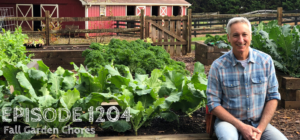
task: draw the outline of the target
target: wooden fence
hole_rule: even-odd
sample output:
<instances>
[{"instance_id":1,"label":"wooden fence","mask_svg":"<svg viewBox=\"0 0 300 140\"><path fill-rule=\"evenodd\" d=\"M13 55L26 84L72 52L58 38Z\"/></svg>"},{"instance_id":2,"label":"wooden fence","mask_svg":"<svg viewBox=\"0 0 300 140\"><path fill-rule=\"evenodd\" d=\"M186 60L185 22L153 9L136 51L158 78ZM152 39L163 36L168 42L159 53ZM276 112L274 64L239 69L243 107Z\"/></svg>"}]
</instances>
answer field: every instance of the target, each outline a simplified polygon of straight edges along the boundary
<instances>
[{"instance_id":1,"label":"wooden fence","mask_svg":"<svg viewBox=\"0 0 300 140\"><path fill-rule=\"evenodd\" d=\"M300 17L300 13L284 13L282 9L282 7L278 7L277 12L278 13L262 14L229 14L209 15L192 15L192 24L193 28L190 30L192 30L192 34L195 38L197 35L206 34L224 34L226 33L225 29L228 21L230 18L237 17L245 17L249 19L251 23L256 22L254 23L265 21L276 20L277 18L278 22L278 25L282 25L284 23L292 23L296 25L300 22L299 17ZM292 19L294 20L289 20Z\"/></svg>"},{"instance_id":2,"label":"wooden fence","mask_svg":"<svg viewBox=\"0 0 300 140\"><path fill-rule=\"evenodd\" d=\"M149 38L151 38L153 42L152 44L162 46L165 50L169 52L171 56L176 55L176 56L185 55L191 52L191 37L190 33L191 25L191 9L188 10L189 14L186 16L170 16L172 17L167 16L161 17L163 16L157 16L159 17L153 16L152 17L146 16L145 19L145 38L151 37Z\"/></svg>"},{"instance_id":3,"label":"wooden fence","mask_svg":"<svg viewBox=\"0 0 300 140\"><path fill-rule=\"evenodd\" d=\"M129 22L131 23L136 21L145 21L140 19L144 19L144 16L117 16L97 17L62 17L58 18L50 17L49 12L50 11L46 11L45 13L45 17L7 17L0 19L0 21L45 21L45 31L23 31L23 33L32 33L45 34L46 42L45 44L48 45L50 44L50 34L63 33L67 34L74 33L103 33L108 32L115 33L136 32L141 32L140 36L143 37L143 30L140 29L142 28L134 28L137 26L130 26L133 28L119 28L121 26L124 26L119 22L121 21L124 22ZM118 26L118 28L114 28L106 29L68 29L54 30L50 30L50 26L49 28L51 22L67 22L69 21L118 21L116 25ZM144 28L143 27L144 23L142 22L141 22L140 27Z\"/></svg>"}]
</instances>

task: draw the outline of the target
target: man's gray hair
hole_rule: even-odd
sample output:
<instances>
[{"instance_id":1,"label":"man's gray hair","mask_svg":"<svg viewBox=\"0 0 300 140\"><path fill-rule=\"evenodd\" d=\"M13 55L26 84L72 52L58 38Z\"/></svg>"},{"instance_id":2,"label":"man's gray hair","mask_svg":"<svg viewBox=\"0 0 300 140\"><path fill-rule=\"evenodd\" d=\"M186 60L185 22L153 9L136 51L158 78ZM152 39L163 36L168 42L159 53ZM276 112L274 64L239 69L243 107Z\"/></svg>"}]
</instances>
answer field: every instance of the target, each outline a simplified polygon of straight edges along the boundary
<instances>
[{"instance_id":1,"label":"man's gray hair","mask_svg":"<svg viewBox=\"0 0 300 140\"><path fill-rule=\"evenodd\" d=\"M246 23L248 26L251 34L252 32L251 24L247 18L241 17L233 17L235 18L231 18L228 23L227 25L227 29L226 27L228 35L230 35L230 33L231 25L237 23L241 22L242 23Z\"/></svg>"}]
</instances>

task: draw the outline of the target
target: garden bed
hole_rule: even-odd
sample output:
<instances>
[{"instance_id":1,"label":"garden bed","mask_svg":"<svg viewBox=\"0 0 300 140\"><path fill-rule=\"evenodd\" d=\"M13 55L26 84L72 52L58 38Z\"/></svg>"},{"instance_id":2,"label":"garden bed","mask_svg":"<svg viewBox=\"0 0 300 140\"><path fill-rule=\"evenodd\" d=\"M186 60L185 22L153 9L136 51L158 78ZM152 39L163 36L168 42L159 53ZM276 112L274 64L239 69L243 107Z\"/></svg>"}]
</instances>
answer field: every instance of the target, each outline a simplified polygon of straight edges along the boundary
<instances>
[{"instance_id":1,"label":"garden bed","mask_svg":"<svg viewBox=\"0 0 300 140\"><path fill-rule=\"evenodd\" d=\"M63 67L65 69L71 70L74 68L71 64L70 66L70 62L74 62L77 65L83 64L84 60L85 60L83 56L82 58L82 52L88 48L89 48L89 45L62 45L58 46L46 46L39 48L31 48L26 50L30 52L26 53L29 54L33 53L35 55L31 58L36 59L42 59L45 64L52 70L56 70L59 66Z\"/></svg>"},{"instance_id":2,"label":"garden bed","mask_svg":"<svg viewBox=\"0 0 300 140\"><path fill-rule=\"evenodd\" d=\"M228 52L230 50L226 49L221 49L216 46L209 46L205 44L202 42L196 42L195 45L195 60L200 62L205 65L211 65L213 62L215 60L224 54L224 52Z\"/></svg>"},{"instance_id":3,"label":"garden bed","mask_svg":"<svg viewBox=\"0 0 300 140\"><path fill-rule=\"evenodd\" d=\"M281 100L280 104L283 108L290 109L299 109L300 107L300 78L295 78L287 75L281 72L277 71L277 77L279 84L279 91L281 95Z\"/></svg>"}]
</instances>

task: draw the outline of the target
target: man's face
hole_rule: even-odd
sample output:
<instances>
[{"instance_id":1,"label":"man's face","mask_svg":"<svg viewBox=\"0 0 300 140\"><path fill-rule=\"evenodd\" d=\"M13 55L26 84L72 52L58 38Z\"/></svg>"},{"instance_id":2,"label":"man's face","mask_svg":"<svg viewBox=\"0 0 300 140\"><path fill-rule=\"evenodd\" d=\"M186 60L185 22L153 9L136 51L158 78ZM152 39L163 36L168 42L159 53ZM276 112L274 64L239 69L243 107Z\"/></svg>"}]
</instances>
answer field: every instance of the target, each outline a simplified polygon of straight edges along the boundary
<instances>
[{"instance_id":1,"label":"man's face","mask_svg":"<svg viewBox=\"0 0 300 140\"><path fill-rule=\"evenodd\" d=\"M244 52L248 52L249 50L250 42L251 44L252 35L247 24L245 23L238 22L231 25L230 34L230 35L227 34L228 41L229 41L232 47L233 52L234 54L238 54Z\"/></svg>"}]
</instances>

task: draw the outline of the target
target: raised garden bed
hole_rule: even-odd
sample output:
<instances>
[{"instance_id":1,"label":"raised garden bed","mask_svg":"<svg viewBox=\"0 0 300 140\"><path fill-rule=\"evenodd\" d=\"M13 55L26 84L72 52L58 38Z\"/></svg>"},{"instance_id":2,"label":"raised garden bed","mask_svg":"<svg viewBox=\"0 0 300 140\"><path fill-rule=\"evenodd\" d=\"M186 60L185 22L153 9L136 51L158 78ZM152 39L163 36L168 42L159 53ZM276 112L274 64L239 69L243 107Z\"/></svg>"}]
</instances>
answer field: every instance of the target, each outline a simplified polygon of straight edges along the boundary
<instances>
[{"instance_id":1,"label":"raised garden bed","mask_svg":"<svg viewBox=\"0 0 300 140\"><path fill-rule=\"evenodd\" d=\"M277 71L278 72L276 72L279 85L279 91L281 95L281 99L280 104L283 108L290 109L299 109L300 107L300 78L295 78L282 73Z\"/></svg>"},{"instance_id":2,"label":"raised garden bed","mask_svg":"<svg viewBox=\"0 0 300 140\"><path fill-rule=\"evenodd\" d=\"M195 45L195 60L200 62L205 65L211 65L213 62L215 60L224 54L224 52L228 52L230 50L228 49L221 49L216 46L209 46L201 42L196 42Z\"/></svg>"},{"instance_id":3,"label":"raised garden bed","mask_svg":"<svg viewBox=\"0 0 300 140\"><path fill-rule=\"evenodd\" d=\"M74 62L77 65L83 64L83 63L85 59L86 58L82 57L82 52L88 48L89 48L89 45L63 45L59 46L46 46L39 48L31 48L26 50L30 51L26 54L34 53L34 57L33 55L32 59L42 59L45 64L52 70L56 70L58 66L64 67L62 68L70 70L74 69L73 65L70 65L70 62Z\"/></svg>"}]
</instances>

